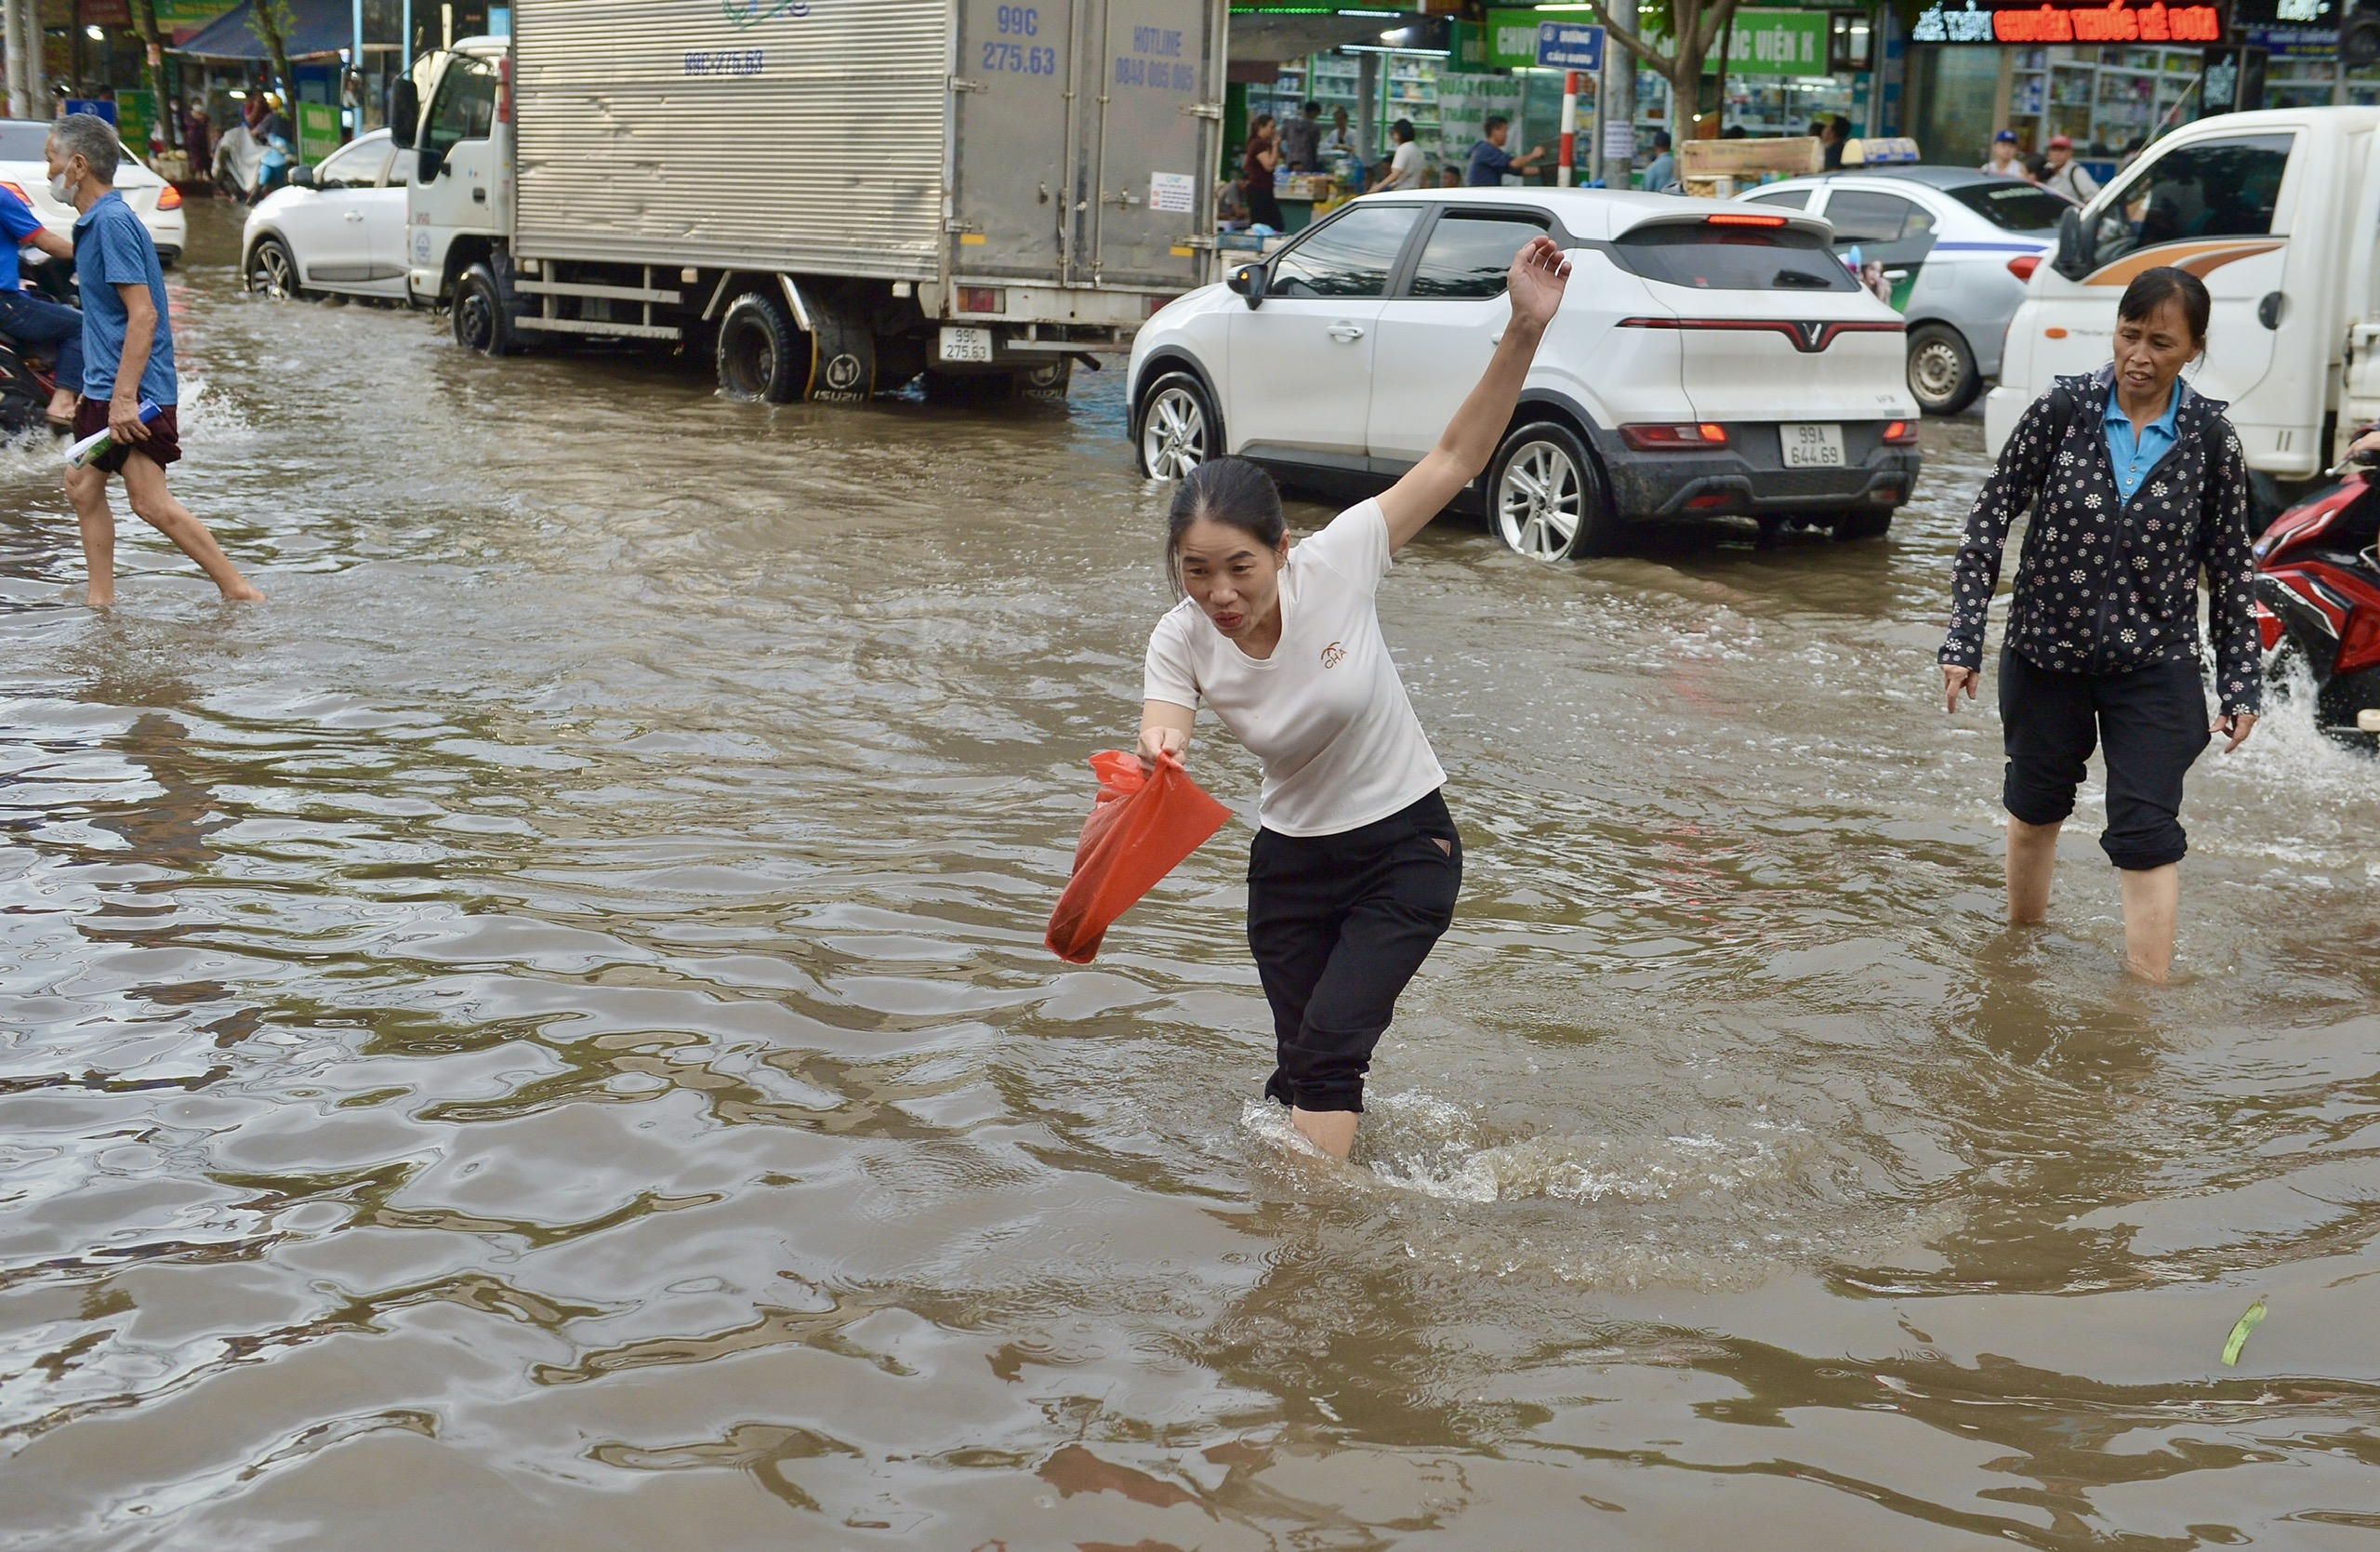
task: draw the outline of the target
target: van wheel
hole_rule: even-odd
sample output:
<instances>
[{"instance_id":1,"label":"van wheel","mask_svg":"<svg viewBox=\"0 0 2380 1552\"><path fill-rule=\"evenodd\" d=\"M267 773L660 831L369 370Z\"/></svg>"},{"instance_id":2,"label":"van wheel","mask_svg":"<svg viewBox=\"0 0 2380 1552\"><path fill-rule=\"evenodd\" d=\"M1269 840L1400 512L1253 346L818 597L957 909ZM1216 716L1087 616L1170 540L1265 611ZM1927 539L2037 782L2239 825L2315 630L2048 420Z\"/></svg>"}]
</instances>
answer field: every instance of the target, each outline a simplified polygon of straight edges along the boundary
<instances>
[{"instance_id":1,"label":"van wheel","mask_svg":"<svg viewBox=\"0 0 2380 1552\"><path fill-rule=\"evenodd\" d=\"M1981 380L1972 350L1957 329L1937 323L1923 325L1910 332L1906 373L1909 388L1925 413L1951 416L1965 408L1980 391Z\"/></svg>"},{"instance_id":2,"label":"van wheel","mask_svg":"<svg viewBox=\"0 0 2380 1552\"><path fill-rule=\"evenodd\" d=\"M810 341L796 328L782 304L764 291L747 292L729 305L719 325L716 353L720 391L729 398L747 402L793 403L802 399L808 387L812 363Z\"/></svg>"},{"instance_id":3,"label":"van wheel","mask_svg":"<svg viewBox=\"0 0 2380 1552\"><path fill-rule=\"evenodd\" d=\"M1524 425L1508 435L1490 467L1488 511L1493 527L1510 549L1532 559L1550 562L1617 552L1622 534L1596 464L1579 436L1564 424L1543 421Z\"/></svg>"},{"instance_id":4,"label":"van wheel","mask_svg":"<svg viewBox=\"0 0 2380 1552\"><path fill-rule=\"evenodd\" d=\"M1142 474L1151 479L1178 479L1222 452L1221 425L1201 382L1187 372L1173 372L1161 377L1144 392L1135 416L1138 432L1135 438L1136 458Z\"/></svg>"},{"instance_id":5,"label":"van wheel","mask_svg":"<svg viewBox=\"0 0 2380 1552\"><path fill-rule=\"evenodd\" d=\"M453 306L453 331L457 345L490 357L504 357L518 349L499 282L492 268L484 262L472 264L457 281Z\"/></svg>"}]
</instances>

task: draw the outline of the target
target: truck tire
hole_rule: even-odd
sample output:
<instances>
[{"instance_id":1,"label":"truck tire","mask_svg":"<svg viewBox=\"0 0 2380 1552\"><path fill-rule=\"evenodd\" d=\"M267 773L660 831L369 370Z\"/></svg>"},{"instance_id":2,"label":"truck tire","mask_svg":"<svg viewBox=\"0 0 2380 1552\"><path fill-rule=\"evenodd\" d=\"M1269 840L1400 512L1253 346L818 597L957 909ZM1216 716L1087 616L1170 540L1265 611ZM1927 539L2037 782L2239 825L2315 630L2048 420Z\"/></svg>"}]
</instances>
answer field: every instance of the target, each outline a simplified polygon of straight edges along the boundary
<instances>
[{"instance_id":1,"label":"truck tire","mask_svg":"<svg viewBox=\"0 0 2380 1552\"><path fill-rule=\"evenodd\" d=\"M1623 532L1593 457L1575 431L1557 421L1544 420L1525 424L1508 434L1491 465L1488 489L1489 524L1509 548L1528 558L1549 562L1615 553L1621 548Z\"/></svg>"},{"instance_id":2,"label":"truck tire","mask_svg":"<svg viewBox=\"0 0 2380 1552\"><path fill-rule=\"evenodd\" d=\"M1038 402L1064 403L1068 398L1073 363L1072 357L1061 356L1013 376L1014 391L1019 397Z\"/></svg>"},{"instance_id":3,"label":"truck tire","mask_svg":"<svg viewBox=\"0 0 2380 1552\"><path fill-rule=\"evenodd\" d=\"M457 280L452 310L454 337L459 346L490 357L501 357L514 352L519 347L510 322L505 291L493 269L484 261L471 265Z\"/></svg>"},{"instance_id":4,"label":"truck tire","mask_svg":"<svg viewBox=\"0 0 2380 1552\"><path fill-rule=\"evenodd\" d=\"M878 373L875 337L863 310L843 295L820 298L805 292L816 335L813 379L809 385L809 397L821 402L864 403L876 392Z\"/></svg>"},{"instance_id":5,"label":"truck tire","mask_svg":"<svg viewBox=\"0 0 2380 1552\"><path fill-rule=\"evenodd\" d=\"M782 302L765 291L749 291L736 298L723 312L717 333L716 361L720 391L729 398L747 402L794 403L805 398L812 374L812 340L796 328Z\"/></svg>"},{"instance_id":6,"label":"truck tire","mask_svg":"<svg viewBox=\"0 0 2380 1552\"><path fill-rule=\"evenodd\" d=\"M1908 339L1907 378L1909 388L1925 414L1950 416L1965 408L1981 390L1981 379L1971 347L1957 330L1943 324L1928 322L1911 331Z\"/></svg>"}]
</instances>

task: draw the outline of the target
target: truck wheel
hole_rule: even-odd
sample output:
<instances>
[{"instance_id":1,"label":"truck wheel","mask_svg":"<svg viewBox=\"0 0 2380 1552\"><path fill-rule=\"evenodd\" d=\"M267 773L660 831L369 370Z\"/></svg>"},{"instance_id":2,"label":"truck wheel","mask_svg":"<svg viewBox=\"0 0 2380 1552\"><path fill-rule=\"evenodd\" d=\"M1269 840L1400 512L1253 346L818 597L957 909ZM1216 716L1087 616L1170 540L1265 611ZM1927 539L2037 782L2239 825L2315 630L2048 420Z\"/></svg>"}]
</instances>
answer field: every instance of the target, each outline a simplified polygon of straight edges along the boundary
<instances>
[{"instance_id":1,"label":"truck wheel","mask_svg":"<svg viewBox=\"0 0 2380 1552\"><path fill-rule=\"evenodd\" d=\"M716 357L720 390L730 398L748 402L794 403L803 398L808 388L812 364L811 341L795 327L781 302L765 292L752 291L738 297L727 309L719 325Z\"/></svg>"},{"instance_id":2,"label":"truck wheel","mask_svg":"<svg viewBox=\"0 0 2380 1552\"><path fill-rule=\"evenodd\" d=\"M1980 391L1981 381L1971 348L1956 329L1938 323L1922 325L1909 334L1906 380L1925 414L1954 415L1967 406Z\"/></svg>"},{"instance_id":3,"label":"truck wheel","mask_svg":"<svg viewBox=\"0 0 2380 1552\"><path fill-rule=\"evenodd\" d=\"M453 306L453 331L457 345L493 358L510 354L518 348L499 281L488 263L473 263L457 281Z\"/></svg>"},{"instance_id":4,"label":"truck wheel","mask_svg":"<svg viewBox=\"0 0 2380 1552\"><path fill-rule=\"evenodd\" d=\"M1135 453L1141 472L1151 479L1176 479L1223 452L1220 423L1201 382L1187 372L1174 372L1159 378L1144 393L1136 414Z\"/></svg>"},{"instance_id":5,"label":"truck wheel","mask_svg":"<svg viewBox=\"0 0 2380 1552\"><path fill-rule=\"evenodd\" d=\"M1013 375L1014 391L1020 396L1032 401L1064 403L1068 397L1073 362L1070 357L1058 357L1028 370Z\"/></svg>"},{"instance_id":6,"label":"truck wheel","mask_svg":"<svg viewBox=\"0 0 2380 1552\"><path fill-rule=\"evenodd\" d=\"M1580 437L1567 426L1551 420L1527 424L1509 433L1491 466L1488 515L1497 533L1512 550L1529 558L1548 562L1614 553L1620 548L1621 531L1594 461Z\"/></svg>"},{"instance_id":7,"label":"truck wheel","mask_svg":"<svg viewBox=\"0 0 2380 1552\"><path fill-rule=\"evenodd\" d=\"M248 259L245 276L246 289L277 299L290 299L301 295L297 280L297 271L291 252L278 237L267 236L259 240Z\"/></svg>"}]
</instances>

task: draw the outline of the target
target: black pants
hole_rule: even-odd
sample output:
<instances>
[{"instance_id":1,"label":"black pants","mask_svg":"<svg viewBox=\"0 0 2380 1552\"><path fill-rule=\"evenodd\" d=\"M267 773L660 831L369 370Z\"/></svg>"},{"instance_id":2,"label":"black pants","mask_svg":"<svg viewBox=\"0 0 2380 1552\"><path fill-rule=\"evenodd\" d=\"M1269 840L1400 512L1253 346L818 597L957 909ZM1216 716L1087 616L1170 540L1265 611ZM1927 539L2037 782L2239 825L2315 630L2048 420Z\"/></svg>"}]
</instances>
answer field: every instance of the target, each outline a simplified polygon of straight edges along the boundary
<instances>
[{"instance_id":1,"label":"black pants","mask_svg":"<svg viewBox=\"0 0 2380 1552\"><path fill-rule=\"evenodd\" d=\"M2210 742L2210 723L2199 665L2193 658L2163 661L2122 673L2090 674L2046 670L2005 646L2001 657L2000 698L2006 758L2003 802L2010 815L2030 825L2059 823L2069 815L2094 744L2105 746L2108 824L2100 845L2118 869L2142 871L2179 861L2187 852L2187 835L2177 817L2186 772Z\"/></svg>"},{"instance_id":2,"label":"black pants","mask_svg":"<svg viewBox=\"0 0 2380 1552\"><path fill-rule=\"evenodd\" d=\"M1248 937L1275 1020L1278 1064L1265 1093L1281 1103L1314 1111L1361 1111L1364 1078L1377 1041L1391 1021L1396 999L1451 922L1462 869L1461 840L1440 793L1435 791L1395 815L1345 833L1299 838L1260 829L1250 851Z\"/></svg>"}]
</instances>

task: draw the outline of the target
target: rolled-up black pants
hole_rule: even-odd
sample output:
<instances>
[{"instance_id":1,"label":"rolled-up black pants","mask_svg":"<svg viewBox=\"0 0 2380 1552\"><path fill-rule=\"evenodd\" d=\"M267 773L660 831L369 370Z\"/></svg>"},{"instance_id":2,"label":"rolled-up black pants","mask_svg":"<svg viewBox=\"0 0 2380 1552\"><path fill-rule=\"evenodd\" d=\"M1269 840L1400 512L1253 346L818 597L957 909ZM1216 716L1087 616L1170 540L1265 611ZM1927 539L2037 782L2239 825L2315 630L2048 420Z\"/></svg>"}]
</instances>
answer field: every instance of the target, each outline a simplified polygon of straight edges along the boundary
<instances>
[{"instance_id":1,"label":"rolled-up black pants","mask_svg":"<svg viewBox=\"0 0 2380 1552\"><path fill-rule=\"evenodd\" d=\"M2107 825L2101 846L2119 869L2146 870L2178 862L2187 852L2187 835L2177 817L2187 771L2210 742L2210 722L2199 663L2176 658L2120 673L2090 674L2044 670L2011 648L2003 647L1999 691L2006 760L2003 801L2009 814L2030 825L2049 825L2069 816L2094 746L2103 747L2107 770Z\"/></svg>"},{"instance_id":2,"label":"rolled-up black pants","mask_svg":"<svg viewBox=\"0 0 2380 1552\"><path fill-rule=\"evenodd\" d=\"M1451 922L1462 869L1461 840L1440 793L1435 791L1395 815L1355 829L1329 836L1295 837L1260 829L1250 850L1248 935L1276 1024L1278 1063L1265 1092L1280 1103L1313 1111L1362 1111L1363 1083L1373 1050L1393 1017L1395 1001Z\"/></svg>"}]
</instances>

